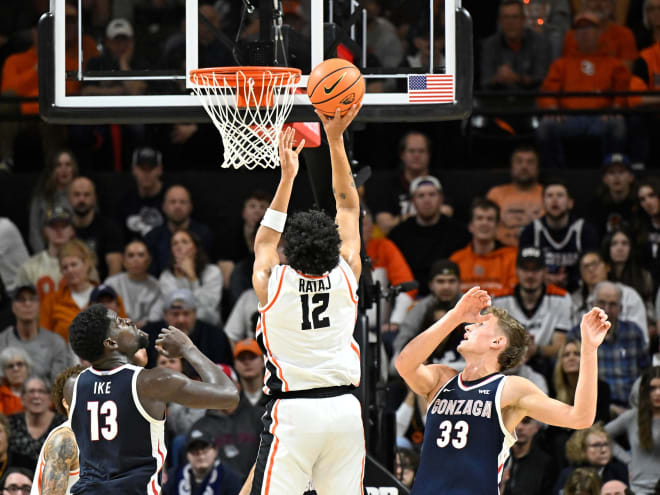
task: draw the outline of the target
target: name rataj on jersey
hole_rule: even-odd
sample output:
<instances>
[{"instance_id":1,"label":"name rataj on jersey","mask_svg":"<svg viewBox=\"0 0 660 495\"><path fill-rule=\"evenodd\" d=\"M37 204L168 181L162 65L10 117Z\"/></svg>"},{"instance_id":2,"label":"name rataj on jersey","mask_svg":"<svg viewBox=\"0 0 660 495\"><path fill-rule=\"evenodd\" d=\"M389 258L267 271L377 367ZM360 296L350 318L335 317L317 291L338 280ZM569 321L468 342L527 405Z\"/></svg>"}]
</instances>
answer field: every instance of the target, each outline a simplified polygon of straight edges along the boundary
<instances>
[{"instance_id":1,"label":"name rataj on jersey","mask_svg":"<svg viewBox=\"0 0 660 495\"><path fill-rule=\"evenodd\" d=\"M160 495L160 475L167 453L164 440L164 420L157 420L149 416L141 404L137 392L137 378L143 368L127 364L114 369L105 371L88 368L79 375L75 383L69 417L79 449L80 478L71 490L71 494L98 495Z\"/></svg>"},{"instance_id":2,"label":"name rataj on jersey","mask_svg":"<svg viewBox=\"0 0 660 495\"><path fill-rule=\"evenodd\" d=\"M517 439L504 427L500 407L501 392L506 378L501 374L493 374L475 381L463 381L460 374L448 381L438 392L429 405L419 466L411 495L433 495L440 494L463 495L497 495L504 465L509 455L509 449Z\"/></svg>"},{"instance_id":3,"label":"name rataj on jersey","mask_svg":"<svg viewBox=\"0 0 660 495\"><path fill-rule=\"evenodd\" d=\"M285 265L279 265L273 268L268 284L268 302L265 307L259 307L260 321L257 330L257 338L266 355L265 393L298 391L332 386L358 385L360 380L360 349L353 336L357 312L357 281L349 265L340 256L340 262L334 269L322 276L306 276Z\"/></svg>"}]
</instances>

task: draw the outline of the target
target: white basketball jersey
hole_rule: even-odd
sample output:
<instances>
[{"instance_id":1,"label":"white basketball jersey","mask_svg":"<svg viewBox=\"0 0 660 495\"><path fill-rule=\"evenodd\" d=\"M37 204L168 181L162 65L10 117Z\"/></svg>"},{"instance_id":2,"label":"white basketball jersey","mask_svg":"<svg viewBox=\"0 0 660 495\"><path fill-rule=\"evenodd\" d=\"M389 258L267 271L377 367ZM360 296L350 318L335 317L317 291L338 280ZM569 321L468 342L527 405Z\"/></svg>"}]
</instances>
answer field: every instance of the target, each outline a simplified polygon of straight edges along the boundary
<instances>
[{"instance_id":1,"label":"white basketball jersey","mask_svg":"<svg viewBox=\"0 0 660 495\"><path fill-rule=\"evenodd\" d=\"M261 316L256 337L266 352L265 393L294 391L336 386L358 385L360 380L360 349L353 336L357 312L357 282L349 265L340 256L340 263L332 270L323 276L307 276L297 272L288 265L278 265L272 271L268 285L268 302L265 307L258 307Z\"/></svg>"},{"instance_id":2,"label":"white basketball jersey","mask_svg":"<svg viewBox=\"0 0 660 495\"><path fill-rule=\"evenodd\" d=\"M42 492L41 487L42 476L45 466L44 449L53 434L54 434L61 429L66 428L71 429L70 421L65 421L65 422L53 429L49 434L40 451L38 465L35 472L30 495L41 495ZM80 471L78 467L76 470L69 472L68 484L66 492L66 495L70 495L70 491L74 484L78 481Z\"/></svg>"}]
</instances>

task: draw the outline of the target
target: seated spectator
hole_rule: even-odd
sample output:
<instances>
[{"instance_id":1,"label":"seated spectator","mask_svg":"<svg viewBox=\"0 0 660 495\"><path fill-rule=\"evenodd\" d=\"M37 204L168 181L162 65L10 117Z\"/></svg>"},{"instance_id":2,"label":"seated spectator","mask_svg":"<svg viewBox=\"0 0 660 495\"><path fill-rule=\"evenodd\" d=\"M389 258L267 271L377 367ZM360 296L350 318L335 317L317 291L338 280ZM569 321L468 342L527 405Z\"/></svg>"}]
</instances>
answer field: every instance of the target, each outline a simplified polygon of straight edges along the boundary
<instances>
[{"instance_id":1,"label":"seated spectator","mask_svg":"<svg viewBox=\"0 0 660 495\"><path fill-rule=\"evenodd\" d=\"M162 157L160 152L149 147L137 148L133 153L131 170L135 181L135 186L126 191L119 202L117 216L118 222L124 231L124 236L127 241L135 238L142 239L154 228L161 226L164 222L164 216L162 210L164 191L163 183L161 177L163 172Z\"/></svg>"},{"instance_id":2,"label":"seated spectator","mask_svg":"<svg viewBox=\"0 0 660 495\"><path fill-rule=\"evenodd\" d=\"M605 429L612 438L618 438L625 434L630 450L623 455L621 460L629 465L631 490L635 493L653 493L660 474L660 366L648 368L642 375L639 396L639 405L628 410L606 425Z\"/></svg>"},{"instance_id":3,"label":"seated spectator","mask_svg":"<svg viewBox=\"0 0 660 495\"><path fill-rule=\"evenodd\" d=\"M553 92L569 92L626 91L629 85L630 74L624 64L617 58L599 52L598 41L601 31L599 18L589 11L575 16L574 25L578 47L578 53L560 58L552 64L540 91ZM561 138L588 135L600 137L603 154L623 151L625 144L625 123L621 116L603 115L571 115L567 116L545 116L539 127L537 137L543 165L549 167L562 167L566 165ZM625 106L625 97L603 97L570 98L540 97L537 103L541 108L553 110L558 109L578 110L583 109L601 109Z\"/></svg>"},{"instance_id":4,"label":"seated spectator","mask_svg":"<svg viewBox=\"0 0 660 495\"><path fill-rule=\"evenodd\" d=\"M69 198L73 211L73 224L78 238L85 241L95 255L98 265L98 272L101 280L120 272L122 267L122 255L123 239L121 231L114 221L110 218L99 214L97 210L97 198L95 184L88 177L78 177L72 181L69 190Z\"/></svg>"},{"instance_id":5,"label":"seated spectator","mask_svg":"<svg viewBox=\"0 0 660 495\"><path fill-rule=\"evenodd\" d=\"M33 376L25 381L21 395L24 412L15 414L9 417L12 434L10 440L10 451L28 456L32 463L32 469L36 468L41 447L51 430L66 420L64 416L54 413L50 408L50 387L43 379Z\"/></svg>"},{"instance_id":6,"label":"seated spectator","mask_svg":"<svg viewBox=\"0 0 660 495\"><path fill-rule=\"evenodd\" d=\"M163 495L188 495L193 494L216 495L238 495L241 489L242 477L218 457L219 450L215 438L215 431L206 431L198 427L193 429L188 433L185 444L186 463L176 469L169 472L167 476L167 481L163 487Z\"/></svg>"},{"instance_id":7,"label":"seated spectator","mask_svg":"<svg viewBox=\"0 0 660 495\"><path fill-rule=\"evenodd\" d=\"M4 217L0 217L0 279L8 292L13 291L16 286L16 275L20 266L27 261L29 255L21 234L15 224L8 218Z\"/></svg>"},{"instance_id":8,"label":"seated spectator","mask_svg":"<svg viewBox=\"0 0 660 495\"><path fill-rule=\"evenodd\" d=\"M211 233L207 226L198 222L191 218L193 207L189 191L181 185L173 185L165 191L162 210L165 216L166 223L154 228L144 237L152 257L152 261L149 270L152 275L157 277L169 264L171 257L171 251L170 242L175 230L184 229L194 233L201 239L204 248L208 253L211 246Z\"/></svg>"},{"instance_id":9,"label":"seated spectator","mask_svg":"<svg viewBox=\"0 0 660 495\"><path fill-rule=\"evenodd\" d=\"M524 417L515 428L516 441L511 448L511 461L508 467L509 475L504 493L508 495L545 495L551 492L557 475L556 465L552 457L540 449L534 441L536 435L539 431L540 425L538 421L529 417Z\"/></svg>"},{"instance_id":10,"label":"seated spectator","mask_svg":"<svg viewBox=\"0 0 660 495\"><path fill-rule=\"evenodd\" d=\"M58 289L62 277L60 269L58 256L61 248L75 237L75 232L70 211L61 206L57 206L46 212L42 231L47 242L46 248L32 256L20 266L16 275L16 285L34 285L41 299ZM94 269L93 279L98 280L98 275Z\"/></svg>"},{"instance_id":11,"label":"seated spectator","mask_svg":"<svg viewBox=\"0 0 660 495\"><path fill-rule=\"evenodd\" d=\"M594 227L572 214L573 204L573 199L565 183L555 180L550 180L543 187L543 207L545 214L528 225L521 231L519 246L520 250L530 247L541 249L545 256L547 271L546 278L547 282L572 291L577 287L580 276L578 265L578 259L581 253L587 250L595 250L599 248L599 241Z\"/></svg>"},{"instance_id":12,"label":"seated spectator","mask_svg":"<svg viewBox=\"0 0 660 495\"><path fill-rule=\"evenodd\" d=\"M476 198L471 204L470 222L468 228L472 236L471 242L465 247L453 253L450 257L459 267L461 275L461 290L465 292L478 284L483 290L494 291L513 287L517 282L516 278L515 267L517 251L515 247L505 246L496 239L497 229L499 218L499 207L493 201L482 198Z\"/></svg>"},{"instance_id":13,"label":"seated spectator","mask_svg":"<svg viewBox=\"0 0 660 495\"><path fill-rule=\"evenodd\" d=\"M231 347L225 333L220 327L214 326L197 318L197 301L191 290L184 288L175 290L164 295L164 320L148 323L142 330L149 334L148 361L147 368L155 367L157 359L157 352L154 346L161 329L172 325L186 333L193 343L211 360L216 363L233 364ZM186 373L192 372L186 367Z\"/></svg>"},{"instance_id":14,"label":"seated spectator","mask_svg":"<svg viewBox=\"0 0 660 495\"><path fill-rule=\"evenodd\" d=\"M413 450L405 448L397 448L395 456L394 473L397 479L406 487L410 490L412 488L417 470L419 465L419 455Z\"/></svg>"},{"instance_id":15,"label":"seated spectator","mask_svg":"<svg viewBox=\"0 0 660 495\"><path fill-rule=\"evenodd\" d=\"M0 480L4 480L5 476L14 468L24 468L28 469L31 464L30 459L20 454L14 455L8 450L9 444L9 439L11 436L11 430L9 422L6 416L0 413Z\"/></svg>"},{"instance_id":16,"label":"seated spectator","mask_svg":"<svg viewBox=\"0 0 660 495\"><path fill-rule=\"evenodd\" d=\"M419 284L419 296L426 296L428 292L428 284L429 270L433 262L439 259L447 258L450 254L464 245L468 238L467 232L459 223L442 213L442 207L444 199L440 182L433 176L421 176L412 181L410 188L411 201L416 211L415 215L403 220L390 232L389 237L396 245L403 254ZM453 235L446 235L449 231Z\"/></svg>"},{"instance_id":17,"label":"seated spectator","mask_svg":"<svg viewBox=\"0 0 660 495\"><path fill-rule=\"evenodd\" d=\"M0 334L0 348L21 348L31 356L34 365L31 371L35 374L51 382L63 370L70 365L73 357L69 353L66 342L58 335L39 326L39 301L36 288L31 285L26 285L17 288L13 296L12 310L16 318L16 325L8 327Z\"/></svg>"},{"instance_id":18,"label":"seated spectator","mask_svg":"<svg viewBox=\"0 0 660 495\"><path fill-rule=\"evenodd\" d=\"M23 468L10 466L7 470L3 482L2 493L10 495L19 494L20 491L23 494L31 493L32 487L32 479L34 472L34 468Z\"/></svg>"},{"instance_id":19,"label":"seated spectator","mask_svg":"<svg viewBox=\"0 0 660 495\"><path fill-rule=\"evenodd\" d=\"M99 284L93 289L88 302L88 306L95 304L101 304L107 308L119 314L121 313L125 314L122 301L120 297L112 287L106 284Z\"/></svg>"},{"instance_id":20,"label":"seated spectator","mask_svg":"<svg viewBox=\"0 0 660 495\"><path fill-rule=\"evenodd\" d=\"M159 283L162 294L167 294L179 288L185 288L191 290L195 298L198 318L216 326L220 321L220 302L222 294L222 273L217 266L209 263L206 253L199 237L194 233L181 229L174 232L171 241L171 261L168 267L160 274Z\"/></svg>"},{"instance_id":21,"label":"seated spectator","mask_svg":"<svg viewBox=\"0 0 660 495\"><path fill-rule=\"evenodd\" d=\"M625 465L612 456L612 447L610 437L599 422L589 428L575 431L569 439L566 445L566 455L571 465L561 472L553 490L553 494L559 494L561 489L574 471L580 468L590 468L605 482L616 479L624 482L628 482L628 471ZM574 491L574 495L579 495L584 492ZM594 494L599 494L600 486ZM566 487L563 494L567 494Z\"/></svg>"},{"instance_id":22,"label":"seated spectator","mask_svg":"<svg viewBox=\"0 0 660 495\"><path fill-rule=\"evenodd\" d=\"M2 372L2 380L0 386L0 413L8 416L23 411L23 405L21 399L21 392L25 382L32 371L33 363L26 351L20 347L5 347L0 353L0 364Z\"/></svg>"},{"instance_id":23,"label":"seated spectator","mask_svg":"<svg viewBox=\"0 0 660 495\"><path fill-rule=\"evenodd\" d=\"M234 347L234 364L239 380L242 393L253 407L261 406L264 399L263 388L265 367L263 353L255 339L246 339L236 343Z\"/></svg>"},{"instance_id":24,"label":"seated spectator","mask_svg":"<svg viewBox=\"0 0 660 495\"><path fill-rule=\"evenodd\" d=\"M402 61L404 53L404 48L396 28L388 18L384 14L381 2L374 0L370 0L366 2L367 17L367 50L369 54L373 54L378 61L381 67L399 68Z\"/></svg>"},{"instance_id":25,"label":"seated spectator","mask_svg":"<svg viewBox=\"0 0 660 495\"><path fill-rule=\"evenodd\" d=\"M396 444L397 448L409 448L416 452L421 451L426 420L427 401L425 397L417 394L408 388L405 398L397 408L395 413L396 427Z\"/></svg>"},{"instance_id":26,"label":"seated spectator","mask_svg":"<svg viewBox=\"0 0 660 495\"><path fill-rule=\"evenodd\" d=\"M60 150L53 157L47 161L47 165L41 173L39 177L30 202L29 233L29 243L33 253L37 253L47 248L45 241L43 229L48 213L58 207L70 210L71 206L68 200L68 189L73 179L77 176L79 171L76 159L72 152L68 150Z\"/></svg>"},{"instance_id":27,"label":"seated spectator","mask_svg":"<svg viewBox=\"0 0 660 495\"><path fill-rule=\"evenodd\" d=\"M641 181L637 193L640 205L639 215L640 219L640 223L638 235L641 242L642 255L641 260L645 268L649 270L653 278L654 283L653 288L655 292L660 284L660 182L653 178L648 178Z\"/></svg>"},{"instance_id":28,"label":"seated spectator","mask_svg":"<svg viewBox=\"0 0 660 495\"><path fill-rule=\"evenodd\" d=\"M123 261L125 271L107 278L105 283L113 288L119 295L122 301L128 317L135 322L140 329L148 321L155 321L162 318L162 295L159 282L147 272L151 259L148 249L144 241L136 239L127 244L124 250Z\"/></svg>"},{"instance_id":29,"label":"seated spectator","mask_svg":"<svg viewBox=\"0 0 660 495\"><path fill-rule=\"evenodd\" d=\"M622 291L618 285L608 281L603 281L594 288L595 298L594 305L606 310L611 327L604 340L598 349L598 360L599 376L608 383L611 393L611 404L610 409L612 413L618 415L627 409L629 396L634 382L644 369L651 364L648 349L648 341L645 340L643 332L634 322L620 318L622 303ZM568 335L575 339L579 338L579 327L574 327Z\"/></svg>"},{"instance_id":30,"label":"seated spectator","mask_svg":"<svg viewBox=\"0 0 660 495\"><path fill-rule=\"evenodd\" d=\"M498 226L497 239L505 245L517 245L522 228L543 215L543 188L538 182L539 173L538 152L531 146L522 145L515 148L511 157L511 183L492 187L487 194L487 198L497 204L500 209L500 221Z\"/></svg>"},{"instance_id":31,"label":"seated spectator","mask_svg":"<svg viewBox=\"0 0 660 495\"><path fill-rule=\"evenodd\" d=\"M609 232L618 226L626 225L631 226L635 222L638 206L638 200L635 194L634 182L635 177L632 171L630 161L626 155L615 153L606 157L603 163L602 172L602 180L603 184L597 191L590 203L586 217L596 228L601 239Z\"/></svg>"},{"instance_id":32,"label":"seated spectator","mask_svg":"<svg viewBox=\"0 0 660 495\"><path fill-rule=\"evenodd\" d=\"M607 275L610 270L599 251L586 251L580 258L579 263L581 278L581 287L571 294L573 302L573 325L578 325L583 315L593 306L595 297L595 287L601 282L607 281ZM642 330L645 341L649 342L649 334L646 309L643 301L637 292L633 288L617 282L617 287L621 290L622 294L620 313L621 319L633 322Z\"/></svg>"},{"instance_id":33,"label":"seated spectator","mask_svg":"<svg viewBox=\"0 0 660 495\"><path fill-rule=\"evenodd\" d=\"M409 48L409 52L403 61L402 66L414 68L429 68L431 61L431 45L429 37L430 29L430 23L428 18L418 17L416 21L409 27L407 39ZM434 22L433 57L433 67L438 68L444 66L444 24L436 14ZM368 82L367 87L368 93L371 85Z\"/></svg>"},{"instance_id":34,"label":"seated spectator","mask_svg":"<svg viewBox=\"0 0 660 495\"><path fill-rule=\"evenodd\" d=\"M577 468L569 476L559 493L563 493L563 495L599 495L602 482L598 473L593 468Z\"/></svg>"},{"instance_id":35,"label":"seated spectator","mask_svg":"<svg viewBox=\"0 0 660 495\"><path fill-rule=\"evenodd\" d=\"M253 288L243 292L234 305L225 325L225 331L233 348L238 341L255 338L256 330L259 318L258 305L258 299Z\"/></svg>"},{"instance_id":36,"label":"seated spectator","mask_svg":"<svg viewBox=\"0 0 660 495\"><path fill-rule=\"evenodd\" d=\"M626 484L618 480L611 480L601 486L600 495L634 495L634 493L628 488Z\"/></svg>"}]
</instances>

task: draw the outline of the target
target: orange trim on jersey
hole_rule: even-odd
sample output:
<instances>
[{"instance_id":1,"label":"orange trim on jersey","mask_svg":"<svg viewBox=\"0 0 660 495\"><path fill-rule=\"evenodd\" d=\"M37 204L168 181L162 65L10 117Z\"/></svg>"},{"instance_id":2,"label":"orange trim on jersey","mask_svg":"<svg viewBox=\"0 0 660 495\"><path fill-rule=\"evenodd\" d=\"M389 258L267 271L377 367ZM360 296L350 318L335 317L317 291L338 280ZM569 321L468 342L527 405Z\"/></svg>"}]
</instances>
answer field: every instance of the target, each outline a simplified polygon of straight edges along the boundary
<instances>
[{"instance_id":1,"label":"orange trim on jersey","mask_svg":"<svg viewBox=\"0 0 660 495\"><path fill-rule=\"evenodd\" d=\"M348 277L345 271L341 265L338 265L344 276L346 281L349 288L349 292L351 299L354 304L357 304L358 302L354 297L352 287Z\"/></svg>"},{"instance_id":2,"label":"orange trim on jersey","mask_svg":"<svg viewBox=\"0 0 660 495\"><path fill-rule=\"evenodd\" d=\"M353 350L357 355L360 360L360 351L359 349L354 342L351 342L351 347Z\"/></svg>"},{"instance_id":3,"label":"orange trim on jersey","mask_svg":"<svg viewBox=\"0 0 660 495\"><path fill-rule=\"evenodd\" d=\"M280 400L278 399L275 403L273 411L273 424L271 429L271 433L274 438L273 448L270 454L269 459L269 466L266 479L266 483L264 495L269 495L270 484L275 455L277 451L279 440L275 435L275 431L278 425L277 413L277 409L279 405Z\"/></svg>"},{"instance_id":4,"label":"orange trim on jersey","mask_svg":"<svg viewBox=\"0 0 660 495\"><path fill-rule=\"evenodd\" d=\"M72 476L79 475L80 471L81 470L76 470L78 471L74 471L69 473L71 477Z\"/></svg>"},{"instance_id":5,"label":"orange trim on jersey","mask_svg":"<svg viewBox=\"0 0 660 495\"><path fill-rule=\"evenodd\" d=\"M38 484L38 493L41 494L42 479L44 463L43 459L40 459L39 467Z\"/></svg>"},{"instance_id":6,"label":"orange trim on jersey","mask_svg":"<svg viewBox=\"0 0 660 495\"><path fill-rule=\"evenodd\" d=\"M264 343L266 347L269 361L270 359L277 369L279 378L282 380L284 387L284 392L289 391L289 385L285 378L284 379L282 368L277 362L270 348L268 341L266 325L265 320L265 314L263 314L261 319L262 325L262 334L264 338Z\"/></svg>"},{"instance_id":7,"label":"orange trim on jersey","mask_svg":"<svg viewBox=\"0 0 660 495\"><path fill-rule=\"evenodd\" d=\"M288 266L284 265L278 286L277 290L273 299L264 309L258 311L261 313L264 313L270 309L276 301L280 293L283 282L284 275L287 267Z\"/></svg>"},{"instance_id":8,"label":"orange trim on jersey","mask_svg":"<svg viewBox=\"0 0 660 495\"><path fill-rule=\"evenodd\" d=\"M329 276L330 272L326 273L325 275L319 276L314 276L305 274L297 270L295 270L297 274L305 278L312 279L321 279L325 278Z\"/></svg>"}]
</instances>

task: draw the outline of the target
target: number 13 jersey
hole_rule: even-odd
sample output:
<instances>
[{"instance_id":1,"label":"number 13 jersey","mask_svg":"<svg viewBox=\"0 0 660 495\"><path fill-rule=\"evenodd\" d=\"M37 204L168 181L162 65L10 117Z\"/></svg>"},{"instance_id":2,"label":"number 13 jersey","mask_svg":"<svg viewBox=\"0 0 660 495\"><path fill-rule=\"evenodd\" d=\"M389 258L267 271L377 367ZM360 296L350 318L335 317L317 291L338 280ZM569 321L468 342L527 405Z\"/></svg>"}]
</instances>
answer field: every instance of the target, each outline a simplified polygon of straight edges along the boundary
<instances>
[{"instance_id":1,"label":"number 13 jersey","mask_svg":"<svg viewBox=\"0 0 660 495\"><path fill-rule=\"evenodd\" d=\"M493 374L474 381L463 381L460 374L448 381L438 392L429 405L419 466L411 495L427 495L443 493L455 495L495 495L499 493L498 485L501 479L503 466L509 455L509 450L516 438L504 427L500 406L501 393L506 378L500 374Z\"/></svg>"},{"instance_id":2,"label":"number 13 jersey","mask_svg":"<svg viewBox=\"0 0 660 495\"><path fill-rule=\"evenodd\" d=\"M260 319L257 329L257 339L266 355L265 393L289 392L335 386L358 385L360 380L360 350L353 336L357 312L357 283L354 274L346 261L340 257L339 265L321 277L302 275L287 265L279 265L273 268L268 285L268 303L263 307L259 307Z\"/></svg>"}]
</instances>

